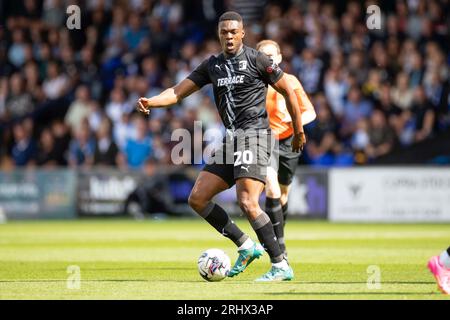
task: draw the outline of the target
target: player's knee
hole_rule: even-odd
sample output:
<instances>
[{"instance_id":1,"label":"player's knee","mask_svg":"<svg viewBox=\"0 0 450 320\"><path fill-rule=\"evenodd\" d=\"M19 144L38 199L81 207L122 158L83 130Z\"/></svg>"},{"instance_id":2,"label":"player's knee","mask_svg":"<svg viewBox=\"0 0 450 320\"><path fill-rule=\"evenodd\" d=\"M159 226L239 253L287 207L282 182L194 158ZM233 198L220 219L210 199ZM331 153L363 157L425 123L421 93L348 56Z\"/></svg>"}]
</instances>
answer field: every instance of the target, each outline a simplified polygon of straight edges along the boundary
<instances>
[{"instance_id":1,"label":"player's knee","mask_svg":"<svg viewBox=\"0 0 450 320\"><path fill-rule=\"evenodd\" d=\"M266 187L266 196L270 198L280 198L281 193L280 193L279 189L272 185L267 184Z\"/></svg>"},{"instance_id":2,"label":"player's knee","mask_svg":"<svg viewBox=\"0 0 450 320\"><path fill-rule=\"evenodd\" d=\"M288 200L289 190L289 186L285 186L283 185L281 186L280 187L280 201L283 206Z\"/></svg>"},{"instance_id":3,"label":"player's knee","mask_svg":"<svg viewBox=\"0 0 450 320\"><path fill-rule=\"evenodd\" d=\"M208 200L198 192L191 192L191 193L188 199L188 203L191 208L198 213L199 213L206 207Z\"/></svg>"},{"instance_id":4,"label":"player's knee","mask_svg":"<svg viewBox=\"0 0 450 320\"><path fill-rule=\"evenodd\" d=\"M283 205L287 203L288 199L288 194L286 193L281 193L280 199L280 203Z\"/></svg>"},{"instance_id":5,"label":"player's knee","mask_svg":"<svg viewBox=\"0 0 450 320\"><path fill-rule=\"evenodd\" d=\"M288 190L281 190L281 194L280 199L281 204L285 204L288 200L289 192Z\"/></svg>"},{"instance_id":6,"label":"player's knee","mask_svg":"<svg viewBox=\"0 0 450 320\"><path fill-rule=\"evenodd\" d=\"M258 202L254 200L247 197L240 197L239 200L239 205L242 211L248 216L250 215L251 216L256 215L259 213L260 209Z\"/></svg>"}]
</instances>

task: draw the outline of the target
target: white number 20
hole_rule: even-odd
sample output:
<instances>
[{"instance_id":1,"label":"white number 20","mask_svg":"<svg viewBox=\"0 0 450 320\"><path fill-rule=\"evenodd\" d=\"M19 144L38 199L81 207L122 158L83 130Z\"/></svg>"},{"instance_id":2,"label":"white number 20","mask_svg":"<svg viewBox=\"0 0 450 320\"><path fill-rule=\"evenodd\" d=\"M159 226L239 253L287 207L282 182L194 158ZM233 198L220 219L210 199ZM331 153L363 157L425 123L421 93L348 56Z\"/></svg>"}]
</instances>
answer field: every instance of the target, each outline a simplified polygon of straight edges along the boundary
<instances>
[{"instance_id":1,"label":"white number 20","mask_svg":"<svg viewBox=\"0 0 450 320\"><path fill-rule=\"evenodd\" d=\"M253 155L252 151L248 150L244 150L242 153L242 151L238 151L234 153L234 156L236 156L236 160L235 161L234 166L238 166L242 164L251 164L253 161Z\"/></svg>"}]
</instances>

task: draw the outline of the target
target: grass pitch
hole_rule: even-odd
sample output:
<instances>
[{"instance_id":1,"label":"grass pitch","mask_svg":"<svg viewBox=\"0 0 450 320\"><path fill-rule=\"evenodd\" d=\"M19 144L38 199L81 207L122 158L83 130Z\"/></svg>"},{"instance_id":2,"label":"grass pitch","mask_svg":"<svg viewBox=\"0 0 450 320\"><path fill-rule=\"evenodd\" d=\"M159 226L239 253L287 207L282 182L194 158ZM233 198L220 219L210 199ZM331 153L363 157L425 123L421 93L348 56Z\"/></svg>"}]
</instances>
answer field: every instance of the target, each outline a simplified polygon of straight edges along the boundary
<instances>
[{"instance_id":1,"label":"grass pitch","mask_svg":"<svg viewBox=\"0 0 450 320\"><path fill-rule=\"evenodd\" d=\"M215 247L223 249L230 257L233 263L237 256L236 250L231 242L221 236L201 219L160 221L100 220L11 222L0 226L0 299L272 299L450 299L438 291L434 279L425 266L428 258L439 253L450 245L450 224L430 225L374 225L332 224L325 222L288 221L286 235L289 259L295 273L295 281L278 283L256 283L252 281L268 270L270 265L267 254L255 262L242 274L237 277L216 283L205 282L198 274L196 260L203 250ZM67 285L71 275L67 269L72 265L80 267L80 289L70 289ZM256 239L247 221L237 220L238 225ZM373 270L380 270L380 287L375 286Z\"/></svg>"}]
</instances>

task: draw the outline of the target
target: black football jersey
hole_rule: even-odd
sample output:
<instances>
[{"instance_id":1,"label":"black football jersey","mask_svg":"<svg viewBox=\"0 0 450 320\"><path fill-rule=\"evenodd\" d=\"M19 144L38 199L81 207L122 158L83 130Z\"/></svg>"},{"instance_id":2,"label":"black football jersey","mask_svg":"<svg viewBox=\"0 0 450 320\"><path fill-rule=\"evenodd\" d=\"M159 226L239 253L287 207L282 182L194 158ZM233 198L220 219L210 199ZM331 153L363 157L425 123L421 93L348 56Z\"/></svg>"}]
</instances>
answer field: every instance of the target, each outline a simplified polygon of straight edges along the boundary
<instances>
[{"instance_id":1,"label":"black football jersey","mask_svg":"<svg viewBox=\"0 0 450 320\"><path fill-rule=\"evenodd\" d=\"M250 47L244 46L238 53L231 57L227 57L222 53L216 56L212 56L201 63L187 78L191 80L200 88L207 84L211 83L213 87L215 102L223 122L226 128L232 130L242 129L243 130L252 129L256 130L269 128L268 116L265 108L267 88L268 84L275 84L283 75L283 71L266 55Z\"/></svg>"}]
</instances>

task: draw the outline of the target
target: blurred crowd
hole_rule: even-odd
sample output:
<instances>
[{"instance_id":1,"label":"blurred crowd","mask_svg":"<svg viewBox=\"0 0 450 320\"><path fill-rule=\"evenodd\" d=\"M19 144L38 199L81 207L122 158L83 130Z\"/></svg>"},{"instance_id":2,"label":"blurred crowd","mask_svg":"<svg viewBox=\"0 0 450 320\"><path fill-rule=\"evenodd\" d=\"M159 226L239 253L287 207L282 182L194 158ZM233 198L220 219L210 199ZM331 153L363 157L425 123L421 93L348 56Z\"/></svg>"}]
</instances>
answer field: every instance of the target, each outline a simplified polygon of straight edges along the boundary
<instances>
[{"instance_id":1,"label":"blurred crowd","mask_svg":"<svg viewBox=\"0 0 450 320\"><path fill-rule=\"evenodd\" d=\"M239 0L219 1L133 0L125 1L101 0L79 1L49 0L17 0L2 2L0 12L0 161L1 168L19 166L59 166L86 167L99 165L140 168L148 161L170 164L171 149L178 142L170 140L173 129L184 128L193 131L195 120L202 121L203 129L222 128L209 86L194 94L174 108L154 110L149 118L135 112L136 100L142 96L152 96L184 79L202 60L221 51L216 37L217 19L225 10L237 10L243 15L246 29L245 44L254 47L258 41L267 38L277 41L281 47L283 56L282 69L299 77L317 112L317 120L306 127L308 142L302 162L314 165L342 165L365 164L398 148L405 148L433 137L450 128L449 63L449 1L425 0L401 0L377 3L381 9L381 29L370 30L366 24L366 8L377 1L289 1ZM81 29L70 30L66 27L67 5L78 4L81 9Z\"/></svg>"}]
</instances>

